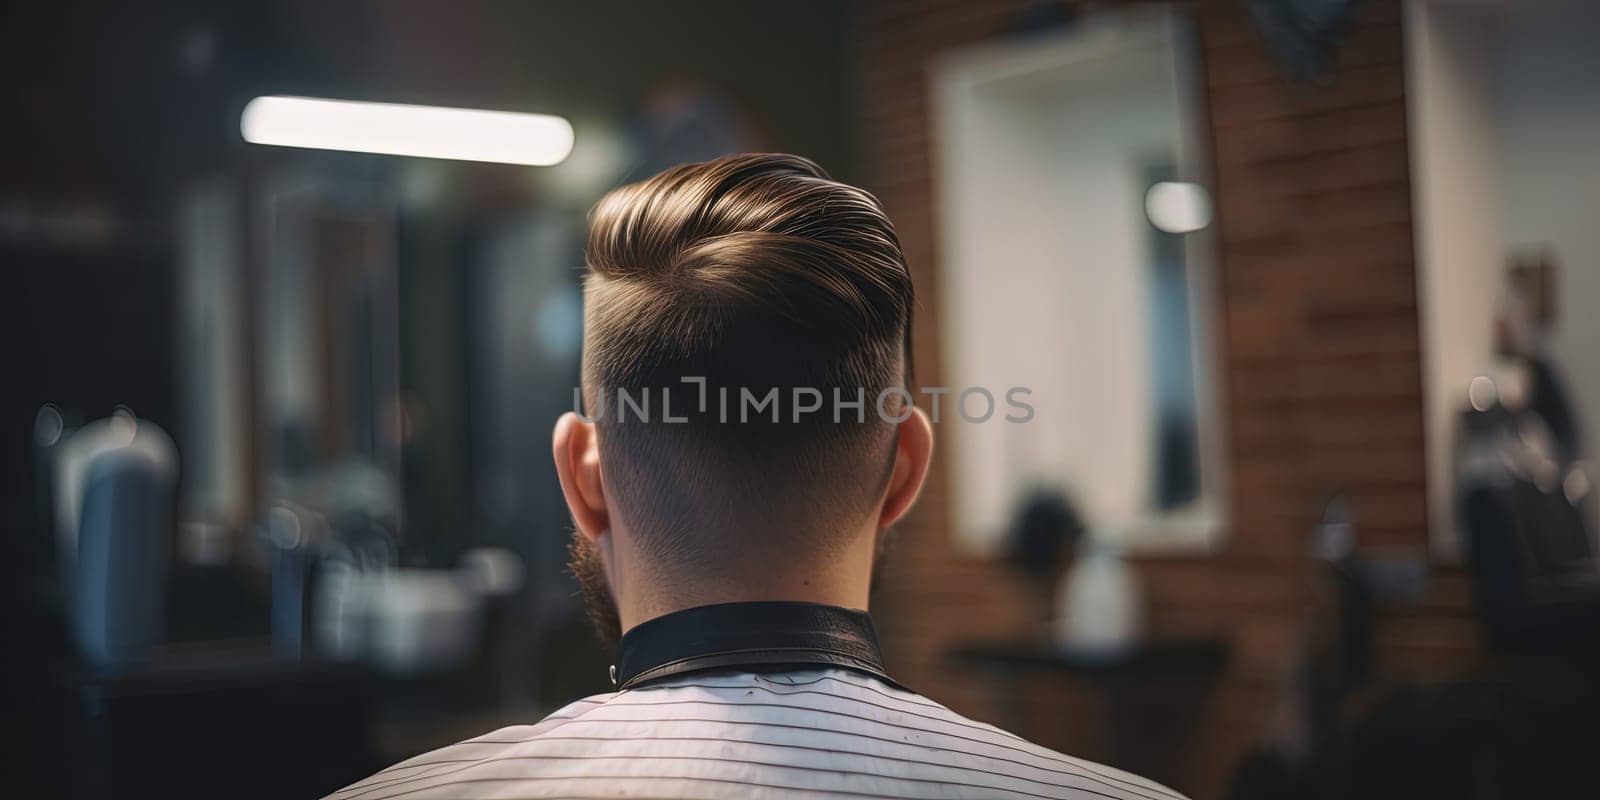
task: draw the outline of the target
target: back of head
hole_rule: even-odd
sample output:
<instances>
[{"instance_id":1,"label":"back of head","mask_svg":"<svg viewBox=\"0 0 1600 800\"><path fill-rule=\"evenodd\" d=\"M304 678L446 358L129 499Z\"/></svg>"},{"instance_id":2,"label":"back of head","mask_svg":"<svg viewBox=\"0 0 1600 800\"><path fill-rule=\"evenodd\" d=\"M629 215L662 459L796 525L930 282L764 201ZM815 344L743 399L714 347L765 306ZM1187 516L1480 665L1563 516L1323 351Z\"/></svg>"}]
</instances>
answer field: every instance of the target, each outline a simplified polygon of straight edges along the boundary
<instances>
[{"instance_id":1,"label":"back of head","mask_svg":"<svg viewBox=\"0 0 1600 800\"><path fill-rule=\"evenodd\" d=\"M878 412L880 395L903 385L913 296L911 281L892 225L872 195L833 180L816 163L789 155L740 155L675 168L607 194L593 211L587 254L584 392L589 415L595 419L608 500L641 547L658 559L691 568L721 554L760 548L774 553L827 551L852 519L869 512L886 485L894 454L893 424ZM890 392L882 407L895 415L905 395Z\"/></svg>"}]
</instances>

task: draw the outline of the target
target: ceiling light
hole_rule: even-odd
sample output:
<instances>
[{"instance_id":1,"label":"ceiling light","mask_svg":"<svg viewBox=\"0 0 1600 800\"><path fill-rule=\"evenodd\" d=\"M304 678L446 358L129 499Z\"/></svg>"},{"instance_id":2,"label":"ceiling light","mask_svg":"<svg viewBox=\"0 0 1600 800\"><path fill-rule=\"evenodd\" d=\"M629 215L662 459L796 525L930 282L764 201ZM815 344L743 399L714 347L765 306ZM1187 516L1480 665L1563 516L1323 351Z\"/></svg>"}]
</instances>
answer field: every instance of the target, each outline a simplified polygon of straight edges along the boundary
<instances>
[{"instance_id":1,"label":"ceiling light","mask_svg":"<svg viewBox=\"0 0 1600 800\"><path fill-rule=\"evenodd\" d=\"M240 127L244 140L257 144L538 166L560 164L572 150L574 138L572 126L566 119L554 115L282 96L262 96L249 101L241 114Z\"/></svg>"}]
</instances>

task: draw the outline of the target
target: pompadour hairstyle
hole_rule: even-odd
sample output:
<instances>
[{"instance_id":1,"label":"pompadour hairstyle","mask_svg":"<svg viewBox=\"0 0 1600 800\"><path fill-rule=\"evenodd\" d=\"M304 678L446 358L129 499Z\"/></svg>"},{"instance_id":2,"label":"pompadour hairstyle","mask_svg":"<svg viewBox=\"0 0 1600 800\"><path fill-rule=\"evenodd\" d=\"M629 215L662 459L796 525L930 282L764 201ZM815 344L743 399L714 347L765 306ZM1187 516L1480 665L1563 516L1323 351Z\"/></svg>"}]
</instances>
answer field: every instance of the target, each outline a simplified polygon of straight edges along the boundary
<instances>
[{"instance_id":1,"label":"pompadour hairstyle","mask_svg":"<svg viewBox=\"0 0 1600 800\"><path fill-rule=\"evenodd\" d=\"M584 392L589 416L595 417L609 499L661 556L703 557L714 531L762 526L804 530L823 537L832 517L861 507L881 494L893 462L893 428L875 410L880 391L905 384L909 369L908 337L914 301L912 283L893 226L872 194L836 181L809 159L782 154L746 154L681 166L607 194L592 211L587 250ZM777 388L783 410L777 423L764 414L740 420L741 391L760 397ZM789 407L794 388L818 389L825 408L796 420ZM648 423L618 411L619 391L656 404ZM840 416L832 412L836 389L847 402L865 398L865 420L852 407ZM671 414L687 422L666 425L660 406L665 391L671 393ZM704 393L683 378L705 378Z\"/></svg>"}]
</instances>

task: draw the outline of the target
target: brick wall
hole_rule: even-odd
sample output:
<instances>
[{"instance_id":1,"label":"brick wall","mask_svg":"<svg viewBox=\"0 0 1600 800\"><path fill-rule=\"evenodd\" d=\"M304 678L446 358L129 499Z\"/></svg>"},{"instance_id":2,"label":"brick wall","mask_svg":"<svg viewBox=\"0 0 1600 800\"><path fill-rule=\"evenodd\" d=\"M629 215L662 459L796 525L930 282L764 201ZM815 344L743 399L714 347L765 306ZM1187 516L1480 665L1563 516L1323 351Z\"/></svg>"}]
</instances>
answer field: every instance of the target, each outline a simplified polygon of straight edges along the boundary
<instances>
[{"instance_id":1,"label":"brick wall","mask_svg":"<svg viewBox=\"0 0 1600 800\"><path fill-rule=\"evenodd\" d=\"M1317 598L1303 551L1321 499L1336 489L1353 501L1362 546L1424 554L1427 540L1419 338L1407 148L1401 4L1378 0L1359 4L1355 28L1340 48L1341 69L1331 86L1291 88L1270 59L1242 0L1199 3L1205 93L1208 101L1219 234L1220 348L1227 417L1231 520L1219 552L1207 557L1147 557L1136 560L1147 593L1149 626L1154 632L1216 631L1230 642L1233 654L1223 683L1210 694L1181 788L1201 798L1217 796L1242 752L1282 725L1281 697ZM895 220L919 290L920 314L914 336L920 380L943 384L936 337L938 300L935 201L927 65L934 54L1001 35L1024 3L883 0L864 4L858 15L861 170ZM904 524L889 575L875 605L892 668L904 681L966 713L993 718L998 708L982 684L948 666L951 645L970 639L1036 633L1038 623L1024 588L1003 566L966 557L953 549L947 519L947 474L940 462L915 515ZM1438 677L1471 666L1477 649L1460 572L1445 567L1420 608L1384 610L1378 623L1380 677ZM1043 685L1031 737L1080 752L1097 741L1092 731L1062 722L1093 701L1079 687Z\"/></svg>"}]
</instances>

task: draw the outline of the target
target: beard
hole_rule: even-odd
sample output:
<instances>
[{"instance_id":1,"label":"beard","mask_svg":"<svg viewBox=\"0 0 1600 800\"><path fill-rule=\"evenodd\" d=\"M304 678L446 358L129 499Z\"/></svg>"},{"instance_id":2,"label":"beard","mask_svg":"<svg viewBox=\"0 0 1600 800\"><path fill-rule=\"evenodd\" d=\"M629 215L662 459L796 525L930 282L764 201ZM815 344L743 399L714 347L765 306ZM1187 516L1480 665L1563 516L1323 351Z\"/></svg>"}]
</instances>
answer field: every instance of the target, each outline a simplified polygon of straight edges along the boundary
<instances>
[{"instance_id":1,"label":"beard","mask_svg":"<svg viewBox=\"0 0 1600 800\"><path fill-rule=\"evenodd\" d=\"M574 528L568 548L569 559L568 569L578 583L590 625L601 644L608 651L615 651L622 635L619 610L609 585L598 549L593 542ZM893 529L886 529L879 534L875 546L871 570L869 594L875 595L880 585L891 548Z\"/></svg>"},{"instance_id":2,"label":"beard","mask_svg":"<svg viewBox=\"0 0 1600 800\"><path fill-rule=\"evenodd\" d=\"M614 651L620 640L622 632L618 608L608 583L600 554L594 543L575 528L568 548L569 558L568 569L577 581L590 624L601 644L608 651Z\"/></svg>"},{"instance_id":3,"label":"beard","mask_svg":"<svg viewBox=\"0 0 1600 800\"><path fill-rule=\"evenodd\" d=\"M883 584L883 577L895 539L895 528L885 528L878 534L874 549L873 561L870 572L869 597L876 597L879 589Z\"/></svg>"}]
</instances>

